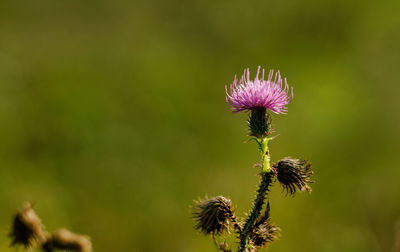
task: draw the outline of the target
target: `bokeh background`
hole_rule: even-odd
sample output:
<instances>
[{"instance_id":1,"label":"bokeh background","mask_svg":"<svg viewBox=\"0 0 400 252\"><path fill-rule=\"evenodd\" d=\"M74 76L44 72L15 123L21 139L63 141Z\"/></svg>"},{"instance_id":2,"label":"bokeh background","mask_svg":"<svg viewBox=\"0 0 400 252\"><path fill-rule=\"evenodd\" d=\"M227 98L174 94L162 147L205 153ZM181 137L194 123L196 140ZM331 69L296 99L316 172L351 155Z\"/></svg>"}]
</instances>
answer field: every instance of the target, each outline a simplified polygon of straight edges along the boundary
<instances>
[{"instance_id":1,"label":"bokeh background","mask_svg":"<svg viewBox=\"0 0 400 252\"><path fill-rule=\"evenodd\" d=\"M49 231L62 227L90 235L96 251L216 251L210 238L195 232L190 207L194 198L223 194L232 198L240 217L249 209L258 181L257 170L251 166L258 160L256 143L247 143L246 114L232 114L225 100L224 86L248 66L254 74L258 65L280 70L294 88L295 97L288 114L274 116L274 127L280 136L270 144L274 161L286 156L303 157L312 160L315 173L312 195L301 193L294 198L283 197L277 184L271 194L272 217L282 230L282 238L270 246L271 251L400 251L400 73L400 1L268 1L94 0L80 1L28 0L0 2L0 251L13 251L7 237L12 215L27 201L36 201L36 209Z\"/></svg>"}]
</instances>

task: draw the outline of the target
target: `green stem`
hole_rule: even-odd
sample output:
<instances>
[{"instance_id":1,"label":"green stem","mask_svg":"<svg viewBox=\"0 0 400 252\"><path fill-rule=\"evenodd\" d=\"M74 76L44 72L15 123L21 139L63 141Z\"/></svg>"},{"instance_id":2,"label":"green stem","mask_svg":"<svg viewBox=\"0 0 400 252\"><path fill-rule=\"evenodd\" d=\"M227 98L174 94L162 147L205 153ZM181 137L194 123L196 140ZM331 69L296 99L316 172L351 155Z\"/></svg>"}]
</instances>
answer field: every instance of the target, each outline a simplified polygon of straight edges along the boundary
<instances>
[{"instance_id":1,"label":"green stem","mask_svg":"<svg viewBox=\"0 0 400 252\"><path fill-rule=\"evenodd\" d=\"M258 145L259 143L259 148L261 156L261 166L262 170L261 175L261 183L257 191L257 196L254 202L253 207L243 227L242 231L240 235L240 246L238 251L242 252L246 251L249 246L250 234L252 233L255 224L260 215L270 186L272 182L273 174L271 171L270 156L268 146L268 142L272 139L268 138L262 138L257 140Z\"/></svg>"},{"instance_id":2,"label":"green stem","mask_svg":"<svg viewBox=\"0 0 400 252\"><path fill-rule=\"evenodd\" d=\"M253 230L256 221L259 217L265 201L270 186L272 181L273 176L273 172L262 172L261 175L261 183L257 192L257 196L250 214L249 215L243 228L240 237L240 243L239 252L247 251L249 244L250 235Z\"/></svg>"},{"instance_id":3,"label":"green stem","mask_svg":"<svg viewBox=\"0 0 400 252\"><path fill-rule=\"evenodd\" d=\"M257 139L259 146L259 147L261 158L261 162L262 172L271 172L270 157L269 149L268 144L271 139L266 137L267 138Z\"/></svg>"}]
</instances>

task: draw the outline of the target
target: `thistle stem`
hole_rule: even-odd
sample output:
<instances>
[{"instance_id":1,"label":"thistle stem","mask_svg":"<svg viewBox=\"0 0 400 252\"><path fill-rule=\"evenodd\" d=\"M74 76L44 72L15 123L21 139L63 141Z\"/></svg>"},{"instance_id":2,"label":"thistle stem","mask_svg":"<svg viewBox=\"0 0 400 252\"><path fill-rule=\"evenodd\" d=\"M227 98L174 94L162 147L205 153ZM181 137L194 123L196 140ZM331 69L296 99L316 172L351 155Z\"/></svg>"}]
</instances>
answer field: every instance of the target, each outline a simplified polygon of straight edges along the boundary
<instances>
[{"instance_id":1,"label":"thistle stem","mask_svg":"<svg viewBox=\"0 0 400 252\"><path fill-rule=\"evenodd\" d=\"M249 244L250 235L255 225L256 221L259 217L269 190L269 186L271 185L273 174L272 172L261 172L261 183L257 191L257 196L254 202L253 207L250 213L242 230L240 237L240 246L238 251L241 252L247 251Z\"/></svg>"},{"instance_id":2,"label":"thistle stem","mask_svg":"<svg viewBox=\"0 0 400 252\"><path fill-rule=\"evenodd\" d=\"M259 148L261 157L261 162L262 172L271 172L270 157L268 144L271 139L272 138L264 137L266 138L257 139L257 143L259 144Z\"/></svg>"},{"instance_id":3,"label":"thistle stem","mask_svg":"<svg viewBox=\"0 0 400 252\"><path fill-rule=\"evenodd\" d=\"M257 196L254 202L253 207L250 214L247 219L243 227L242 231L240 235L240 243L239 252L247 251L249 244L250 235L254 228L256 222L259 217L261 212L271 184L273 175L271 170L269 149L268 144L271 139L266 137L264 138L258 138L257 141L259 147L261 158L261 167L262 171L260 175L261 175L261 182L257 191Z\"/></svg>"}]
</instances>

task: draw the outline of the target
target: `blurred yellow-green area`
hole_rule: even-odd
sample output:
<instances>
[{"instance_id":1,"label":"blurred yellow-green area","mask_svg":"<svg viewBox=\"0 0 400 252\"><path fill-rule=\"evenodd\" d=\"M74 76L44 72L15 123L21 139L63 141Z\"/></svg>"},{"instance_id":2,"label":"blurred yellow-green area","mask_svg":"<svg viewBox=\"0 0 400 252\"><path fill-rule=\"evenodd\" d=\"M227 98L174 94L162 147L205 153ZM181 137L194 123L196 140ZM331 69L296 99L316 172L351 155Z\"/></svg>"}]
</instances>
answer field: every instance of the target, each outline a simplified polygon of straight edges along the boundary
<instances>
[{"instance_id":1,"label":"blurred yellow-green area","mask_svg":"<svg viewBox=\"0 0 400 252\"><path fill-rule=\"evenodd\" d=\"M14 251L7 236L13 215L27 201L36 202L35 208L49 232L62 227L91 236L95 251L216 251L212 239L195 231L190 207L198 197L222 195L232 198L238 216L244 217L255 196L258 169L252 167L258 160L257 145L247 139L246 113L233 114L225 101L225 86L249 66L253 77L259 64L267 69L279 69L294 88L294 99L287 115L274 115L273 122L277 137L270 145L273 162L286 156L307 158L312 161L315 174L312 194L300 193L293 198L282 195L280 186L275 184L271 193L271 213L273 220L282 230L281 239L269 246L268 251L400 251L400 1L330 1L308 0L303 1L113 0L4 0L0 5L0 252Z\"/></svg>"}]
</instances>

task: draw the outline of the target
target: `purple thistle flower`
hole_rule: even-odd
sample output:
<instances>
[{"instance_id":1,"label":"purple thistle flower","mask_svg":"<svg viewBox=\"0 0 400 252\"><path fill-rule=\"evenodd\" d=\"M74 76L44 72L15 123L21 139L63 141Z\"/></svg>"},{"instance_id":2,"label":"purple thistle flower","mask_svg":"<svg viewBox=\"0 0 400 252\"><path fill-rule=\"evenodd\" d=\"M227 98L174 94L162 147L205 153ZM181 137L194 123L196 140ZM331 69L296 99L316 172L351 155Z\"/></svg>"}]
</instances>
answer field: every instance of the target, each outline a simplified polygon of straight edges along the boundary
<instances>
[{"instance_id":1,"label":"purple thistle flower","mask_svg":"<svg viewBox=\"0 0 400 252\"><path fill-rule=\"evenodd\" d=\"M278 70L275 74L275 78L273 79L274 74L273 70L270 70L267 80L264 80L264 68L262 71L262 78L259 80L260 69L260 65L259 67L254 81L250 80L250 73L249 69L245 69L239 83L235 75L233 83L230 86L230 93L228 92L228 88L226 85L226 101L232 108L233 112L248 111L258 108L263 108L268 109L277 114L284 114L288 111L286 105L292 101L293 97L293 86L289 95L289 86L285 77L285 84L283 87L283 81Z\"/></svg>"}]
</instances>

